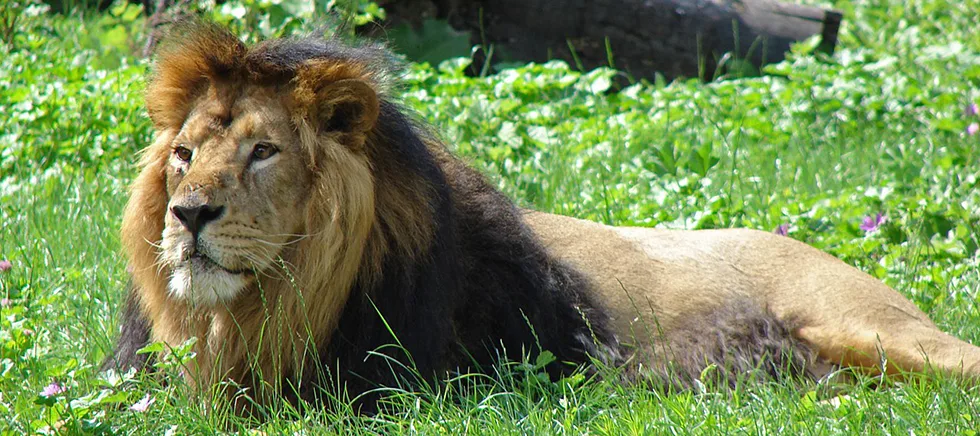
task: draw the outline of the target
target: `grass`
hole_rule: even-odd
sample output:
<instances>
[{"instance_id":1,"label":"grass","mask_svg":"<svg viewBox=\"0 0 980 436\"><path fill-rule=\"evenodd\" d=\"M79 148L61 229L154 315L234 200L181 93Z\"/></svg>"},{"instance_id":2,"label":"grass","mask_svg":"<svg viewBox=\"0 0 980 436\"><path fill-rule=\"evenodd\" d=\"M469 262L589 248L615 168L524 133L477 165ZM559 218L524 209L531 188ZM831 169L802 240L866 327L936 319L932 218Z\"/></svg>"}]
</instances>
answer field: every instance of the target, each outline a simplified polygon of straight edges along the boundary
<instances>
[{"instance_id":1,"label":"grass","mask_svg":"<svg viewBox=\"0 0 980 436\"><path fill-rule=\"evenodd\" d=\"M787 62L770 67L764 77L722 80L707 85L688 80L665 85L642 83L609 94L613 70L582 73L560 63L524 66L482 79L463 76L463 61L409 66L403 101L420 112L464 157L490 175L504 191L526 206L615 224L689 228L748 227L770 230L787 224L788 236L817 246L878 277L914 301L947 332L980 344L980 152L980 136L966 133L980 118L963 112L970 102L980 101L980 42L974 30L980 2L935 0L843 2L833 4L846 12L838 52L832 57L811 54L804 44ZM177 381L153 378L122 384L95 371L116 329L114 320L126 278L117 235L127 185L135 174L133 154L152 138L140 96L146 64L129 54L138 49L142 23L129 7L117 6L108 13L65 18L28 7L11 42L0 44L0 258L13 262L0 281L0 434L49 433L204 433L244 430L225 412L187 395ZM535 377L533 362L507 366L488 376L464 375L429 391L393 394L389 412L371 417L322 410L301 419L285 414L260 428L272 434L305 429L318 433L574 433L619 434L783 433L804 434L857 433L976 434L980 421L975 389L947 379L924 376L875 388L873 382L844 387L842 401L829 403L821 386L744 386L732 392L664 395L641 388L573 378L551 381ZM887 221L874 232L860 230L862 220L881 212ZM54 381L68 389L51 399L37 394ZM127 409L149 393L154 402L142 413Z\"/></svg>"}]
</instances>

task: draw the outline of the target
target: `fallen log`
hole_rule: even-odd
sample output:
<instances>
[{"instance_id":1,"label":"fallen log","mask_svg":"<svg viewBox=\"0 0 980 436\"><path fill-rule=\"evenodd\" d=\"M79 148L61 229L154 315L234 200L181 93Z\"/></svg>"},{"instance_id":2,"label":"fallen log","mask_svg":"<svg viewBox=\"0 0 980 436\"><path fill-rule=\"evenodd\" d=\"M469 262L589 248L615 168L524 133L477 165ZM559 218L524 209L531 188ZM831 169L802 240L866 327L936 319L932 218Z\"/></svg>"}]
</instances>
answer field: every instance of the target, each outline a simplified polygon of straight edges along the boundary
<instances>
[{"instance_id":1,"label":"fallen log","mask_svg":"<svg viewBox=\"0 0 980 436\"><path fill-rule=\"evenodd\" d=\"M417 24L427 18L446 19L455 29L469 31L474 45L493 46L495 53L503 53L507 60L540 62L557 58L586 69L610 65L636 78L648 78L659 72L669 79L680 77L712 78L724 55L748 61L756 67L783 60L792 43L817 35L821 38L819 50L830 53L834 49L842 16L839 12L818 7L787 4L769 0L390 0L378 2L387 10L389 21Z\"/></svg>"}]
</instances>

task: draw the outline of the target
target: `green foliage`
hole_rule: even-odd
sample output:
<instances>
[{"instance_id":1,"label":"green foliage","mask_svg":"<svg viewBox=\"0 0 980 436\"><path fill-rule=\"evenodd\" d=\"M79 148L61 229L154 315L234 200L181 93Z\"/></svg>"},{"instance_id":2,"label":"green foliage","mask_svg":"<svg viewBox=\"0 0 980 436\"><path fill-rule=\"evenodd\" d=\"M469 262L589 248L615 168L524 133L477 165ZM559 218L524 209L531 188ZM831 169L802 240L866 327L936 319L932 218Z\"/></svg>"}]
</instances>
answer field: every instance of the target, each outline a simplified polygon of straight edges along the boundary
<instances>
[{"instance_id":1,"label":"green foliage","mask_svg":"<svg viewBox=\"0 0 980 436\"><path fill-rule=\"evenodd\" d=\"M217 22L235 29L248 40L253 42L293 34L303 29L306 22L312 21L318 6L322 6L321 2L314 2L306 0L236 0L225 2L214 8L210 16Z\"/></svg>"},{"instance_id":2,"label":"green foliage","mask_svg":"<svg viewBox=\"0 0 980 436\"><path fill-rule=\"evenodd\" d=\"M785 62L765 68L766 76L704 84L694 81L655 85L640 83L611 94L613 69L580 73L560 62L522 66L483 78L466 77L467 59L408 67L402 103L418 111L464 157L525 206L618 224L685 228L750 227L770 230L784 225L789 236L822 248L898 288L948 332L976 343L980 340L980 188L979 135L967 131L980 117L963 112L968 103L980 101L980 40L973 36L980 5L975 1L849 2L836 2L847 18L835 56L816 55L804 44ZM127 185L135 175L136 151L151 142L150 126L141 103L146 63L135 58L144 25L134 6L117 2L107 13L72 17L46 14L38 3L23 2L15 28L0 48L0 253L13 264L0 278L0 435L44 432L194 434L242 428L225 405L190 397L178 374L181 363L193 357L179 352L160 363L166 376L146 379L130 374L97 374L96 364L109 349L114 316L127 275L116 235ZM554 357L543 353L537 360L504 364L492 375L460 374L439 387L421 391L394 391L379 416L360 417L341 407L304 416L284 410L258 429L270 433L305 431L336 433L790 433L969 433L977 424L976 390L947 379L924 376L878 390L862 383L841 389L847 396L828 402L822 386L744 386L730 393L687 393L668 395L577 375L552 381L540 370ZM353 7L362 16L380 17L376 2L316 2L232 0L212 10L220 19L235 22L249 39L301 31L330 7ZM881 212L885 218L874 230L862 230L862 222ZM52 382L65 390L52 396L39 395ZM141 400L153 401L143 413L128 408Z\"/></svg>"},{"instance_id":3,"label":"green foliage","mask_svg":"<svg viewBox=\"0 0 980 436\"><path fill-rule=\"evenodd\" d=\"M208 2L202 2L199 6L199 11L213 20L232 28L247 41L254 42L279 37L325 30L323 26L329 23L351 33L358 26L385 19L385 11L375 1L355 0L230 0L215 6Z\"/></svg>"},{"instance_id":4,"label":"green foliage","mask_svg":"<svg viewBox=\"0 0 980 436\"><path fill-rule=\"evenodd\" d=\"M25 184L35 184L64 173L78 172L79 164L109 171L120 171L126 159L150 141L149 124L139 98L146 68L130 55L129 42L142 30L142 21L138 19L139 7L123 4L91 21L80 21L59 16L29 15L21 17L22 25L31 31L19 33L16 44L6 47L0 55L0 104L5 113L0 119L0 174L4 175L0 184L0 192L11 194Z\"/></svg>"}]
</instances>

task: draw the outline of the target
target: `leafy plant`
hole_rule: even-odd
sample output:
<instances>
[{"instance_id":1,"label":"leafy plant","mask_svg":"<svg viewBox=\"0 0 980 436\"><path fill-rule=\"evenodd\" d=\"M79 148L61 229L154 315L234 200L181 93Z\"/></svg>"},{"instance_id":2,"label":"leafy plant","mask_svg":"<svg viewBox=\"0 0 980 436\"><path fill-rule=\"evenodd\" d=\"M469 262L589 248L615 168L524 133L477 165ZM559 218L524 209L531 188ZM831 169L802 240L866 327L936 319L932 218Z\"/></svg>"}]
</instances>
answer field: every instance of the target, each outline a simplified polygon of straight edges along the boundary
<instances>
[{"instance_id":1,"label":"leafy plant","mask_svg":"<svg viewBox=\"0 0 980 436\"><path fill-rule=\"evenodd\" d=\"M446 22L429 18L424 20L419 29L414 29L407 23L391 29L386 34L386 39L391 42L392 48L414 62L427 62L434 65L449 59L459 57L469 57L471 50L470 37L468 32L460 32L455 30Z\"/></svg>"}]
</instances>

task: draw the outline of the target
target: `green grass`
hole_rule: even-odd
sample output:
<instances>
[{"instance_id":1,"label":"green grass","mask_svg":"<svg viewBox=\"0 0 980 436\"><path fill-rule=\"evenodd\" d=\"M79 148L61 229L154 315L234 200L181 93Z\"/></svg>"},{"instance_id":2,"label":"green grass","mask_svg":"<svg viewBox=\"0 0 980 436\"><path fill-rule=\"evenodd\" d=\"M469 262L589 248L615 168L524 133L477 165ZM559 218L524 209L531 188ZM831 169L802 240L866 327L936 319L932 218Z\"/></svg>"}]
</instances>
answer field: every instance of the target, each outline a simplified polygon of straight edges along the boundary
<instances>
[{"instance_id":1,"label":"green grass","mask_svg":"<svg viewBox=\"0 0 980 436\"><path fill-rule=\"evenodd\" d=\"M975 23L980 1L884 0L877 2L836 2L846 15L839 48L833 58L812 54L802 45L790 61L769 68L767 76L710 83L637 84L615 94L606 93L613 71L578 72L561 63L530 65L485 78L465 78L457 61L437 67L412 65L405 88L405 103L419 111L462 156L491 176L503 190L526 206L617 224L686 228L748 227L769 230L788 223L789 236L817 246L874 275L909 297L947 332L980 344L980 135L967 135L966 127L980 118L964 114L966 104L980 100L980 44ZM0 435L47 431L133 433L243 431L227 413L189 396L176 380L152 378L119 385L95 372L115 333L115 314L127 278L117 235L127 185L134 176L134 153L152 138L140 99L146 64L132 56L131 39L140 37L142 21L119 6L111 13L71 18L35 12L21 19L13 44L0 44L0 257L11 260L14 268L0 275L0 297L7 298L0 321ZM490 376L466 375L427 392L403 392L390 398L389 412L371 418L321 410L300 420L286 413L261 428L272 433L305 429L318 433L655 433L862 433L973 434L980 425L976 388L927 376L877 389L869 382L841 388L846 397L836 406L818 386L743 386L733 392L664 395L641 388L573 378L551 381L534 378L534 365L509 366ZM878 231L867 233L858 228L863 218L878 213L888 218ZM48 401L37 394L54 380L68 389ZM144 414L127 409L148 392L155 401Z\"/></svg>"}]
</instances>

